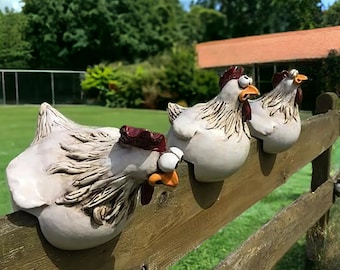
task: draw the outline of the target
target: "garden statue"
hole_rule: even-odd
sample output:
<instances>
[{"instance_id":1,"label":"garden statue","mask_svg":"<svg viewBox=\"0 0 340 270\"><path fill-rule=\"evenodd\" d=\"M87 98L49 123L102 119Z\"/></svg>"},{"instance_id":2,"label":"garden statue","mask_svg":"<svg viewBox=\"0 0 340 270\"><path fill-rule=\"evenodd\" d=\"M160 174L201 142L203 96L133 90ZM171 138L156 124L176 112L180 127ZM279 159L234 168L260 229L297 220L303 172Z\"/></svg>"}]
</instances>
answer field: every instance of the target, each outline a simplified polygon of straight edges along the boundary
<instances>
[{"instance_id":1,"label":"garden statue","mask_svg":"<svg viewBox=\"0 0 340 270\"><path fill-rule=\"evenodd\" d=\"M178 183L178 176L175 169L182 156L182 151L174 147L167 149L164 135L143 129L124 126L119 129L106 127L101 128L82 126L66 118L48 104L44 102L41 106L35 138L29 147L22 153L10 162L6 172L15 210L23 210L34 215L38 218L42 233L51 244L61 249L72 250L79 250L94 247L112 239L121 232L134 211L137 203L137 198L140 190L141 203L146 204L150 201L155 184L162 183L168 186L175 187Z\"/></svg>"},{"instance_id":2,"label":"garden statue","mask_svg":"<svg viewBox=\"0 0 340 270\"><path fill-rule=\"evenodd\" d=\"M246 122L251 116L250 107L247 100L251 95L259 95L258 89L252 85L252 79L243 73L244 68L232 66L226 70L220 79L219 83L221 91L216 97L206 103L200 103L188 108L183 107L173 103L168 103L168 112L171 125L168 135L168 146L174 146L180 148L184 154L183 159L188 163L193 165L195 180L202 182L213 182L220 181L237 171L247 158L250 146L250 134Z\"/></svg>"},{"instance_id":3,"label":"garden statue","mask_svg":"<svg viewBox=\"0 0 340 270\"><path fill-rule=\"evenodd\" d=\"M302 101L302 91L300 86L302 82L308 79L305 75L299 74L298 70L294 69L288 71L284 70L281 72L274 74L272 82L274 89L257 99L249 101L252 113L252 118L247 121L250 129L251 135L263 141L263 148L264 152L274 154L287 150L296 142L299 137L301 129L301 125L299 113L299 106Z\"/></svg>"}]
</instances>

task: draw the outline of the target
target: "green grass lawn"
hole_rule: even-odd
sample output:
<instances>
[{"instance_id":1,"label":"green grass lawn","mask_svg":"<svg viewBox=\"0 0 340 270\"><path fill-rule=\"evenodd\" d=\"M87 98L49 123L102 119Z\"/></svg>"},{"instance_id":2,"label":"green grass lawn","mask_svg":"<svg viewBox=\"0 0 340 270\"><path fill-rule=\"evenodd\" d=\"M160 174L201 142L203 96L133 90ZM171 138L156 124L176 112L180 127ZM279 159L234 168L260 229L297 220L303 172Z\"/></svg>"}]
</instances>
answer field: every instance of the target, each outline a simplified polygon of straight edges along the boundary
<instances>
[{"instance_id":1,"label":"green grass lawn","mask_svg":"<svg viewBox=\"0 0 340 270\"><path fill-rule=\"evenodd\" d=\"M292 176L287 183L278 188L226 226L205 242L197 249L193 251L171 268L173 270L184 269L196 270L212 269L217 263L238 246L275 214L302 194L309 191L311 172L311 165L308 165ZM5 169L9 161L25 149L30 143L34 136L38 106L0 106L0 119L2 126L0 133L0 214L3 215L11 211L9 194L5 178ZM71 119L82 124L97 126L110 126L119 127L125 124L145 128L162 133L166 133L169 127L166 111L119 109L112 109L94 106L57 106L58 110ZM277 270L296 269L303 269L304 263L304 238L297 242L276 267ZM338 139L333 154L332 170L340 170L340 140ZM304 117L310 114L304 112ZM340 217L339 213L334 216Z\"/></svg>"}]
</instances>

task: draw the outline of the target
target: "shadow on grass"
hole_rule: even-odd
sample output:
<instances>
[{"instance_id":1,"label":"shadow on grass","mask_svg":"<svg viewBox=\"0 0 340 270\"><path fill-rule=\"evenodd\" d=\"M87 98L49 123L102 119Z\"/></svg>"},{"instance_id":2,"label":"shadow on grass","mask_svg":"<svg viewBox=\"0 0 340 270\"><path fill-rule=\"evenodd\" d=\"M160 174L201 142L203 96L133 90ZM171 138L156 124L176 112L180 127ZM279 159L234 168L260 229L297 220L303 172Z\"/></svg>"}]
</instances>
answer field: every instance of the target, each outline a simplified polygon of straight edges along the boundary
<instances>
[{"instance_id":1,"label":"shadow on grass","mask_svg":"<svg viewBox=\"0 0 340 270\"><path fill-rule=\"evenodd\" d=\"M330 218L328 230L326 236L324 249L322 251L320 255L320 261L315 264L315 270L331 270L340 269L339 246L340 248L340 199L339 197L333 206L332 206L330 214Z\"/></svg>"}]
</instances>

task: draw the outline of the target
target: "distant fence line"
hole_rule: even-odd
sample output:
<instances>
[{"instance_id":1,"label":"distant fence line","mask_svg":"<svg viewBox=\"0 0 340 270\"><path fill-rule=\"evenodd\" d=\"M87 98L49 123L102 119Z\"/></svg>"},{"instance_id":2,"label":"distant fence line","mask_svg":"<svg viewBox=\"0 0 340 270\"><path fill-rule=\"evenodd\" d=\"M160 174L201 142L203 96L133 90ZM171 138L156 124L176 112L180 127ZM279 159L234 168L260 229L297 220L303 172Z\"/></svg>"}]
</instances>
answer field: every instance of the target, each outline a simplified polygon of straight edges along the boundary
<instances>
[{"instance_id":1,"label":"distant fence line","mask_svg":"<svg viewBox=\"0 0 340 270\"><path fill-rule=\"evenodd\" d=\"M11 69L0 69L1 76L0 81L1 92L0 93L0 104L38 104L45 101L54 105L57 104L72 104L83 103L83 95L80 84L81 79L84 75L85 71L53 70L33 70Z\"/></svg>"}]
</instances>

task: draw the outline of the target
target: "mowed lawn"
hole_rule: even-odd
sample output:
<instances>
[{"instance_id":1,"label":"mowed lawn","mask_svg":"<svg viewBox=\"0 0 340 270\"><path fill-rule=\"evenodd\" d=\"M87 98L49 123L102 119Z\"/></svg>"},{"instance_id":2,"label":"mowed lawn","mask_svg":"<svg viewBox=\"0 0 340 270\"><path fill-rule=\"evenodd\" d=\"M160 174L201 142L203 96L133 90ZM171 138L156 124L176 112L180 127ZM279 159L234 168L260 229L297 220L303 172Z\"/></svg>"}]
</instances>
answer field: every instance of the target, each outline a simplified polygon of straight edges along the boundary
<instances>
[{"instance_id":1,"label":"mowed lawn","mask_svg":"<svg viewBox=\"0 0 340 270\"><path fill-rule=\"evenodd\" d=\"M311 165L309 164L291 177L287 182L245 212L239 217L202 244L199 248L192 252L170 268L174 270L183 269L194 270L211 269L229 253L237 247L276 213L289 204L303 193L308 192L310 187ZM0 106L0 120L2 124L0 131L0 215L6 214L11 211L9 194L5 179L5 169L9 161L29 146L34 136L38 106ZM169 127L166 111L119 109L112 109L94 106L57 106L58 110L71 119L79 123L94 126L110 126L119 127L126 124L138 127L142 127L165 134ZM303 237L280 262L274 269L304 269L305 242ZM340 169L340 140L338 139L332 155L332 171ZM338 204L335 211L340 212ZM334 214L338 218L340 214ZM251 178L248 183L251 185ZM306 113L304 117L310 114Z\"/></svg>"}]
</instances>

